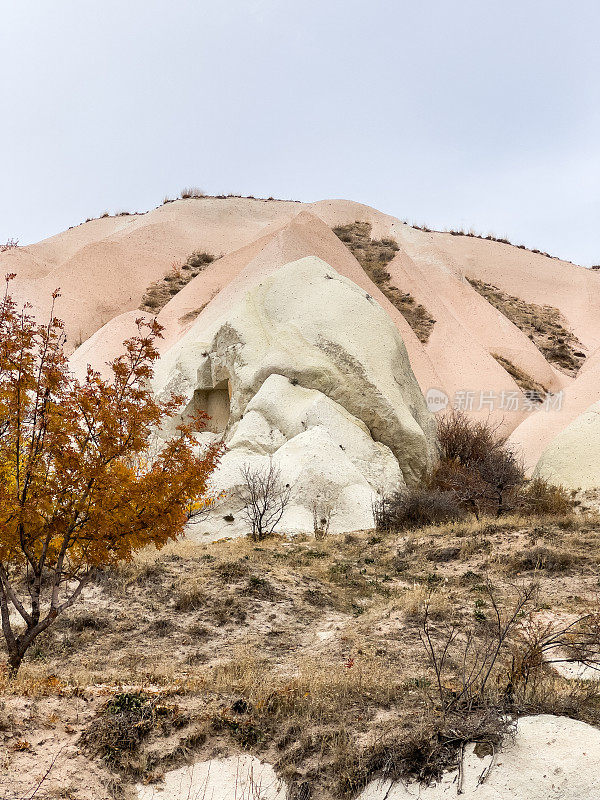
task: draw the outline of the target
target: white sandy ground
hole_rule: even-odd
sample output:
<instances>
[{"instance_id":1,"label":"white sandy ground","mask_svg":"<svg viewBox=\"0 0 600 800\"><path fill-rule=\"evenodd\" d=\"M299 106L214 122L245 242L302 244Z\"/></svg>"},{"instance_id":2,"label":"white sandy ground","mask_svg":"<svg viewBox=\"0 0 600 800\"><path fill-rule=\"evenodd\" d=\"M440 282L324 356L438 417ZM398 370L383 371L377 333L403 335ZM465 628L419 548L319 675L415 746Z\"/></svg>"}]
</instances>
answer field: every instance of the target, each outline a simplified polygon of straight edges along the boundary
<instances>
[{"instance_id":1,"label":"white sandy ground","mask_svg":"<svg viewBox=\"0 0 600 800\"><path fill-rule=\"evenodd\" d=\"M463 765L462 796L465 800L597 800L600 796L600 730L578 721L546 715L519 719L514 742L507 741L502 751L497 754L491 767L492 755L481 758L475 754L475 744L466 748ZM383 781L373 781L360 796L359 800L407 800L414 797L423 800L439 800L457 796L458 772L446 773L439 785L424 788L413 785L405 786ZM489 775L482 783L478 782L489 768Z\"/></svg>"},{"instance_id":2,"label":"white sandy ground","mask_svg":"<svg viewBox=\"0 0 600 800\"><path fill-rule=\"evenodd\" d=\"M507 742L496 758L484 783L478 783L490 766L492 756L481 758L474 753L475 745L466 747L463 765L462 799L467 800L597 800L600 796L600 730L578 721L546 715L520 718L514 742ZM446 773L439 785L426 788L399 784L391 785L389 781L373 781L361 795L359 800L408 800L413 797L422 800L440 800L457 796L458 772Z\"/></svg>"},{"instance_id":3,"label":"white sandy ground","mask_svg":"<svg viewBox=\"0 0 600 800\"><path fill-rule=\"evenodd\" d=\"M166 773L164 781L160 785L150 786L137 785L138 800L286 800L287 787L276 775L272 766L248 754L244 754L224 759L212 759Z\"/></svg>"},{"instance_id":4,"label":"white sandy ground","mask_svg":"<svg viewBox=\"0 0 600 800\"><path fill-rule=\"evenodd\" d=\"M458 771L447 772L438 785L427 787L377 780L372 781L360 795L358 800L441 800L458 796L468 800L597 800L600 796L600 730L579 721L547 715L520 718L514 739L507 739L502 749L494 755L477 756L473 743L465 749L460 791ZM287 788L276 776L271 766L249 755L205 761L166 773L163 783L151 786L137 785L138 800L285 800Z\"/></svg>"}]
</instances>

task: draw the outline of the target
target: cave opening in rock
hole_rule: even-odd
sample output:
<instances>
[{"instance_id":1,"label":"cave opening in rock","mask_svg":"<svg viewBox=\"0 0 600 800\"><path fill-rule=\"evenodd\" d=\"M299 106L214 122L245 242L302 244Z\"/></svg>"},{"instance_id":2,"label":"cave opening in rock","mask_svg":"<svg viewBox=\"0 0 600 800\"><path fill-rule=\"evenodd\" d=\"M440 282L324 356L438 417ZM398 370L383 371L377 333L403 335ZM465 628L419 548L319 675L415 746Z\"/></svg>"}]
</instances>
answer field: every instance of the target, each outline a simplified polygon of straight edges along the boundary
<instances>
[{"instance_id":1,"label":"cave opening in rock","mask_svg":"<svg viewBox=\"0 0 600 800\"><path fill-rule=\"evenodd\" d=\"M220 433L225 430L229 420L230 412L230 385L229 380L225 379L209 390L196 389L193 396L184 413L184 419L188 419L199 412L204 411L209 417L205 429L211 432Z\"/></svg>"}]
</instances>

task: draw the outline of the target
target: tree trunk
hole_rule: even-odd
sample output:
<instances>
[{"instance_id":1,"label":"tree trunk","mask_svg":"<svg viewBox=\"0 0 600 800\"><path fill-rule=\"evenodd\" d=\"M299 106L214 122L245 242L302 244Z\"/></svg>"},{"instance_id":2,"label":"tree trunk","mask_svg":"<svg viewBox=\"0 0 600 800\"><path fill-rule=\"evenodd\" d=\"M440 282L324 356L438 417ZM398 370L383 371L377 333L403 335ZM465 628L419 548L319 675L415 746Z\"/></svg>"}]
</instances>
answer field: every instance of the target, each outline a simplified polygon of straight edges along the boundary
<instances>
[{"instance_id":1,"label":"tree trunk","mask_svg":"<svg viewBox=\"0 0 600 800\"><path fill-rule=\"evenodd\" d=\"M9 679L11 682L15 680L22 662L23 654L18 651L10 654L8 660L8 669Z\"/></svg>"}]
</instances>

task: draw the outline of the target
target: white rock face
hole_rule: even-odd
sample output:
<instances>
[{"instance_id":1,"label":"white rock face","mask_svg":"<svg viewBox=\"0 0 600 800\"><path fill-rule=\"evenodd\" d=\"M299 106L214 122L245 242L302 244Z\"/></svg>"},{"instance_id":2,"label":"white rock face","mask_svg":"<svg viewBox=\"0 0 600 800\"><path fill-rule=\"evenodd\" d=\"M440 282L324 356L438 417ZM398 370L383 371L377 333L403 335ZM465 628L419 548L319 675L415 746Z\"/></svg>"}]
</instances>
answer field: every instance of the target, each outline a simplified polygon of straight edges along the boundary
<instances>
[{"instance_id":1,"label":"white rock face","mask_svg":"<svg viewBox=\"0 0 600 800\"><path fill-rule=\"evenodd\" d=\"M138 800L286 800L286 785L276 776L272 767L252 756L244 754L226 759L215 759L198 763L165 773L164 782L156 785L136 785Z\"/></svg>"},{"instance_id":2,"label":"white rock face","mask_svg":"<svg viewBox=\"0 0 600 800\"><path fill-rule=\"evenodd\" d=\"M318 258L310 257L288 264L249 287L247 276L225 308L217 303L160 359L154 384L158 393L179 392L189 400L184 412L217 409L212 430L223 432L228 450L214 478L215 487L228 493L215 516L195 530L214 533L216 522L226 536L248 530L239 520L241 468L246 463L265 465L271 458L292 490L292 499L279 528L283 531L312 530L314 500L334 503L331 531L341 532L373 526L372 504L378 492L416 484L430 467L435 455L434 425L411 368L400 334L382 308L360 288ZM228 528L222 518L230 512L236 520ZM228 419L224 404L229 395Z\"/></svg>"},{"instance_id":3,"label":"white rock face","mask_svg":"<svg viewBox=\"0 0 600 800\"><path fill-rule=\"evenodd\" d=\"M460 796L466 800L595 800L600 797L600 730L582 722L549 715L520 718L514 742L507 741L502 751L498 754L487 779L479 785L479 778L489 765L491 756L480 758L474 753L474 744L465 748L463 792ZM406 786L400 783L392 784L388 781L372 781L360 796L358 800L406 800L417 797L421 800L443 800L457 797L457 772L445 774L440 783L433 787Z\"/></svg>"},{"instance_id":4,"label":"white rock face","mask_svg":"<svg viewBox=\"0 0 600 800\"><path fill-rule=\"evenodd\" d=\"M552 483L561 485L568 489L578 489L587 490L600 487L600 401L592 405L555 437L542 454L535 469L534 477L541 477Z\"/></svg>"}]
</instances>

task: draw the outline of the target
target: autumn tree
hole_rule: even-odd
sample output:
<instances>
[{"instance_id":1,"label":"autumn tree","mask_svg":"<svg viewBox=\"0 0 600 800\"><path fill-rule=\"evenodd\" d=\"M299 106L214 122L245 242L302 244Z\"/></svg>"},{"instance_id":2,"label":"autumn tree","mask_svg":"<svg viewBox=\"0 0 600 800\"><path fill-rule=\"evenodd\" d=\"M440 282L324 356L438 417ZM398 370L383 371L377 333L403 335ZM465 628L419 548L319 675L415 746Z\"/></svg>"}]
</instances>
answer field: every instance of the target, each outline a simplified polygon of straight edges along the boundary
<instances>
[{"instance_id":1,"label":"autumn tree","mask_svg":"<svg viewBox=\"0 0 600 800\"><path fill-rule=\"evenodd\" d=\"M161 439L161 425L174 415L182 402L178 396L161 402L153 396L149 383L158 354L154 344L161 331L159 324L138 321L138 334L124 343L124 353L109 364L109 379L88 367L86 377L79 381L69 371L62 323L54 317L54 306L48 324L40 325L26 307L19 309L9 294L9 275L0 309L0 614L11 676L15 676L30 645L64 611L73 605L97 571L131 558L135 552L148 545L160 547L182 534L187 521L212 503L208 480L222 453L221 442L200 451L193 434L204 425L200 417L178 427L174 437Z\"/></svg>"}]
</instances>

